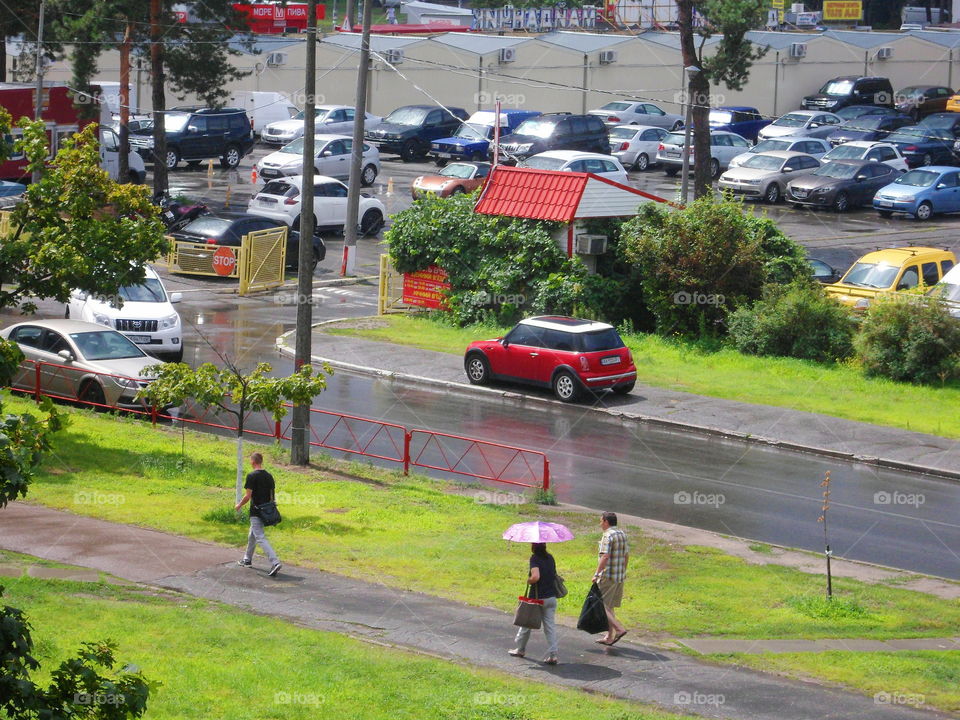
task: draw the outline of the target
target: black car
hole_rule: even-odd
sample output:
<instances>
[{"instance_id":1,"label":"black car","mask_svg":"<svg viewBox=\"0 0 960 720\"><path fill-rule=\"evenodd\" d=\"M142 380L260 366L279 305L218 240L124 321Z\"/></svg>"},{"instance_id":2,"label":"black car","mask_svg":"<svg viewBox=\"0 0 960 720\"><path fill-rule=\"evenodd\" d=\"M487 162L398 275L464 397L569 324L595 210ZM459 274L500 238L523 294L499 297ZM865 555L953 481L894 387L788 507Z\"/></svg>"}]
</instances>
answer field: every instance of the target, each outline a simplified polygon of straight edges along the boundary
<instances>
[{"instance_id":1,"label":"black car","mask_svg":"<svg viewBox=\"0 0 960 720\"><path fill-rule=\"evenodd\" d=\"M904 114L896 114L894 115L864 115L852 120L846 121L838 128L830 133L826 138L833 146L852 141L876 141L884 139L889 133L913 123L912 117Z\"/></svg>"},{"instance_id":2,"label":"black car","mask_svg":"<svg viewBox=\"0 0 960 720\"><path fill-rule=\"evenodd\" d=\"M839 212L844 212L851 208L871 204L876 193L880 188L892 182L900 175L899 171L888 165L874 161L848 160L838 160L827 163L811 173L798 178L788 183L785 198L791 204L831 208Z\"/></svg>"},{"instance_id":3,"label":"black car","mask_svg":"<svg viewBox=\"0 0 960 720\"><path fill-rule=\"evenodd\" d=\"M802 107L809 110L822 110L833 111L851 105L873 105L894 107L894 95L890 79L881 77L843 76L832 79L824 84L816 94L804 97Z\"/></svg>"},{"instance_id":4,"label":"black car","mask_svg":"<svg viewBox=\"0 0 960 720\"><path fill-rule=\"evenodd\" d=\"M940 112L928 115L915 126L919 128L932 129L940 131L945 131L951 134L956 138L960 138L960 113L954 112Z\"/></svg>"},{"instance_id":5,"label":"black car","mask_svg":"<svg viewBox=\"0 0 960 720\"><path fill-rule=\"evenodd\" d=\"M926 127L922 125L917 125L904 127L888 135L884 140L897 146L910 168L930 165L951 165L955 163L953 148L956 136L950 128Z\"/></svg>"},{"instance_id":6,"label":"black car","mask_svg":"<svg viewBox=\"0 0 960 720\"><path fill-rule=\"evenodd\" d=\"M398 154L404 162L411 162L419 158L426 157L431 148L431 141L452 136L469 115L461 108L446 108L429 105L410 105L395 109L374 129L366 131L364 135L366 141L377 147L381 154Z\"/></svg>"},{"instance_id":7,"label":"black car","mask_svg":"<svg viewBox=\"0 0 960 720\"><path fill-rule=\"evenodd\" d=\"M245 214L229 217L222 217L210 214L199 217L171 235L175 240L237 247L241 245L242 237L251 232L287 226L282 223L266 218L250 214ZM299 232L289 230L287 237L286 264L289 269L297 269L300 236ZM316 269L317 264L325 258L326 248L321 237L313 236L313 266L312 271Z\"/></svg>"},{"instance_id":8,"label":"black car","mask_svg":"<svg viewBox=\"0 0 960 720\"><path fill-rule=\"evenodd\" d=\"M892 107L886 107L871 105L850 105L834 111L834 114L841 118L844 122L867 115L876 115L887 116L898 115L899 111Z\"/></svg>"},{"instance_id":9,"label":"black car","mask_svg":"<svg viewBox=\"0 0 960 720\"><path fill-rule=\"evenodd\" d=\"M552 150L575 150L605 154L610 154L609 133L601 117L593 115L577 115L566 113L550 113L526 120L512 133L501 138L500 143L500 161L510 165L536 154ZM489 152L492 159L493 148Z\"/></svg>"},{"instance_id":10,"label":"black car","mask_svg":"<svg viewBox=\"0 0 960 720\"><path fill-rule=\"evenodd\" d=\"M182 159L192 166L205 159L219 158L221 166L229 169L236 168L243 157L255 146L249 117L243 109L233 108L214 109L210 108L179 108L166 113L164 117L164 127L166 139L166 152L164 161L168 169L174 169ZM153 130L151 125L130 135L131 149L139 153L146 162L154 162L154 151Z\"/></svg>"}]
</instances>

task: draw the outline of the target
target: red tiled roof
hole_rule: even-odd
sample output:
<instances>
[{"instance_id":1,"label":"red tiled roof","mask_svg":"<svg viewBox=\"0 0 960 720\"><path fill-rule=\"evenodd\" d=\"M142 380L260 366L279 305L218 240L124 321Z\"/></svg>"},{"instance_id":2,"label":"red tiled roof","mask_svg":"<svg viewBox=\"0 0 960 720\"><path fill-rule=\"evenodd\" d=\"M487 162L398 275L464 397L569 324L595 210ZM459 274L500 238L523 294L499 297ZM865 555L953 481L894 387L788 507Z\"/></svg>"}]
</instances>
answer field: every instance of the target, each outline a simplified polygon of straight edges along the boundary
<instances>
[{"instance_id":1,"label":"red tiled roof","mask_svg":"<svg viewBox=\"0 0 960 720\"><path fill-rule=\"evenodd\" d=\"M630 196L637 196L637 206L644 200L667 201L634 188L587 173L535 169L499 165L494 168L475 207L475 212L482 214L564 222L568 223L579 217L578 210L589 183L601 183L613 193L626 193ZM588 216L597 216L591 212Z\"/></svg>"}]
</instances>

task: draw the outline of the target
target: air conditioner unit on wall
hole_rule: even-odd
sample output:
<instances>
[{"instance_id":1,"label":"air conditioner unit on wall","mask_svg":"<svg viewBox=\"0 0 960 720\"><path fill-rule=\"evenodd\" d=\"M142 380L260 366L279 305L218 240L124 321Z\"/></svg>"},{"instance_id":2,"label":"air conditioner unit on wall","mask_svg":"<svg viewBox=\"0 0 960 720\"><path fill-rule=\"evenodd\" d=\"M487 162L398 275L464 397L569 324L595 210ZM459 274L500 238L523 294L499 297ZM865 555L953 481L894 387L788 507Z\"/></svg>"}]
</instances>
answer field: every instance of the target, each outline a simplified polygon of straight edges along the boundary
<instances>
[{"instance_id":1,"label":"air conditioner unit on wall","mask_svg":"<svg viewBox=\"0 0 960 720\"><path fill-rule=\"evenodd\" d=\"M516 58L516 48L501 48L499 52L499 63L510 63L515 62Z\"/></svg>"},{"instance_id":2,"label":"air conditioner unit on wall","mask_svg":"<svg viewBox=\"0 0 960 720\"><path fill-rule=\"evenodd\" d=\"M789 56L792 58L802 58L806 56L807 50L807 43L793 43L790 45Z\"/></svg>"},{"instance_id":3,"label":"air conditioner unit on wall","mask_svg":"<svg viewBox=\"0 0 960 720\"><path fill-rule=\"evenodd\" d=\"M883 60L891 58L893 55L893 47L880 47L877 51L876 58L879 60Z\"/></svg>"},{"instance_id":4,"label":"air conditioner unit on wall","mask_svg":"<svg viewBox=\"0 0 960 720\"><path fill-rule=\"evenodd\" d=\"M384 54L384 58L386 62L392 65L401 64L404 59L404 51L401 49L392 49L386 51Z\"/></svg>"},{"instance_id":5,"label":"air conditioner unit on wall","mask_svg":"<svg viewBox=\"0 0 960 720\"><path fill-rule=\"evenodd\" d=\"M287 64L288 58L288 54L284 52L270 52L266 58L266 63L267 67L279 67Z\"/></svg>"},{"instance_id":6,"label":"air conditioner unit on wall","mask_svg":"<svg viewBox=\"0 0 960 720\"><path fill-rule=\"evenodd\" d=\"M588 255L601 255L607 252L608 237L606 235L584 234L578 234L576 237L576 250L577 254Z\"/></svg>"},{"instance_id":7,"label":"air conditioner unit on wall","mask_svg":"<svg viewBox=\"0 0 960 720\"><path fill-rule=\"evenodd\" d=\"M611 64L617 62L617 52L614 50L607 50L599 52L599 60L600 64Z\"/></svg>"}]
</instances>

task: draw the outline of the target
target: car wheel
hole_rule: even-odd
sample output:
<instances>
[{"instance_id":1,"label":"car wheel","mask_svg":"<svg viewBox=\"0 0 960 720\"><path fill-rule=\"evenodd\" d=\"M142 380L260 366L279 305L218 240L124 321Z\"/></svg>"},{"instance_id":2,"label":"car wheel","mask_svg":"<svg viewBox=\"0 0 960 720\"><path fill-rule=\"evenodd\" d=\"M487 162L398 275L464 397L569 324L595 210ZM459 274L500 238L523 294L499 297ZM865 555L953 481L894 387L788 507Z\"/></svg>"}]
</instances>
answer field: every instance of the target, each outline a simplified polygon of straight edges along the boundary
<instances>
[{"instance_id":1,"label":"car wheel","mask_svg":"<svg viewBox=\"0 0 960 720\"><path fill-rule=\"evenodd\" d=\"M560 370L554 377L552 383L552 388L556 397L563 402L572 402L576 400L580 392L579 384L576 378L567 370Z\"/></svg>"},{"instance_id":2,"label":"car wheel","mask_svg":"<svg viewBox=\"0 0 960 720\"><path fill-rule=\"evenodd\" d=\"M300 231L302 214L297 216L292 225L291 230L299 232ZM313 221L313 234L316 235L318 234L317 229L318 228L316 216L314 214Z\"/></svg>"},{"instance_id":3,"label":"car wheel","mask_svg":"<svg viewBox=\"0 0 960 720\"><path fill-rule=\"evenodd\" d=\"M106 403L105 395L102 386L97 382L93 380L88 380L82 386L78 395L78 399L82 404L94 406L96 410L101 411L105 410L104 406Z\"/></svg>"},{"instance_id":4,"label":"car wheel","mask_svg":"<svg viewBox=\"0 0 960 720\"><path fill-rule=\"evenodd\" d=\"M639 171L646 171L649 167L649 159L648 155L644 153L639 153L633 165L633 169Z\"/></svg>"},{"instance_id":5,"label":"car wheel","mask_svg":"<svg viewBox=\"0 0 960 720\"><path fill-rule=\"evenodd\" d=\"M892 216L893 212L884 210L879 210L878 213L881 218L888 219Z\"/></svg>"},{"instance_id":6,"label":"car wheel","mask_svg":"<svg viewBox=\"0 0 960 720\"><path fill-rule=\"evenodd\" d=\"M172 355L172 362L178 363L183 361L184 353L184 349L182 345L181 345L178 351Z\"/></svg>"},{"instance_id":7,"label":"car wheel","mask_svg":"<svg viewBox=\"0 0 960 720\"><path fill-rule=\"evenodd\" d=\"M625 395L629 393L634 389L635 385L635 380L630 382L614 386L612 389L613 392L618 395Z\"/></svg>"},{"instance_id":8,"label":"car wheel","mask_svg":"<svg viewBox=\"0 0 960 720\"><path fill-rule=\"evenodd\" d=\"M240 149L235 145L229 145L220 160L221 167L228 169L233 169L239 166L242 156Z\"/></svg>"},{"instance_id":9,"label":"car wheel","mask_svg":"<svg viewBox=\"0 0 960 720\"><path fill-rule=\"evenodd\" d=\"M846 212L849 208L849 199L846 192L839 192L836 196L833 203L833 208L836 212L841 213Z\"/></svg>"},{"instance_id":10,"label":"car wheel","mask_svg":"<svg viewBox=\"0 0 960 720\"><path fill-rule=\"evenodd\" d=\"M918 221L927 221L933 216L932 206L928 201L924 201L916 208L915 216Z\"/></svg>"},{"instance_id":11,"label":"car wheel","mask_svg":"<svg viewBox=\"0 0 960 720\"><path fill-rule=\"evenodd\" d=\"M365 212L360 223L360 233L364 236L372 236L377 234L384 225L384 219L382 213L376 209L372 209Z\"/></svg>"},{"instance_id":12,"label":"car wheel","mask_svg":"<svg viewBox=\"0 0 960 720\"><path fill-rule=\"evenodd\" d=\"M718 160L714 158L715 159L711 159L710 166L710 177L712 181L719 177L720 173L720 164Z\"/></svg>"},{"instance_id":13,"label":"car wheel","mask_svg":"<svg viewBox=\"0 0 960 720\"><path fill-rule=\"evenodd\" d=\"M401 159L405 162L412 162L416 160L420 151L416 140L411 139L405 142L401 147L400 154Z\"/></svg>"},{"instance_id":14,"label":"car wheel","mask_svg":"<svg viewBox=\"0 0 960 720\"><path fill-rule=\"evenodd\" d=\"M465 370L470 383L476 385L485 385L489 383L490 379L489 363L483 355L475 353L468 356L465 362Z\"/></svg>"},{"instance_id":15,"label":"car wheel","mask_svg":"<svg viewBox=\"0 0 960 720\"><path fill-rule=\"evenodd\" d=\"M314 248L312 255L311 269L310 270L311 275L315 274L318 265L320 260L319 252Z\"/></svg>"},{"instance_id":16,"label":"car wheel","mask_svg":"<svg viewBox=\"0 0 960 720\"><path fill-rule=\"evenodd\" d=\"M458 185L450 191L449 195L457 195L462 194L466 192L465 187Z\"/></svg>"},{"instance_id":17,"label":"car wheel","mask_svg":"<svg viewBox=\"0 0 960 720\"><path fill-rule=\"evenodd\" d=\"M921 166L928 166L932 164L932 157L930 153L925 153L921 159Z\"/></svg>"},{"instance_id":18,"label":"car wheel","mask_svg":"<svg viewBox=\"0 0 960 720\"><path fill-rule=\"evenodd\" d=\"M664 173L669 177L673 177L677 175L680 169L675 166L666 166L664 169Z\"/></svg>"},{"instance_id":19,"label":"car wheel","mask_svg":"<svg viewBox=\"0 0 960 720\"><path fill-rule=\"evenodd\" d=\"M175 169L179 163L180 159L179 152L174 148L167 148L166 152L165 161L166 167L169 171Z\"/></svg>"},{"instance_id":20,"label":"car wheel","mask_svg":"<svg viewBox=\"0 0 960 720\"><path fill-rule=\"evenodd\" d=\"M771 204L776 204L779 202L781 194L778 184L776 182L772 182L765 193L765 201Z\"/></svg>"},{"instance_id":21,"label":"car wheel","mask_svg":"<svg viewBox=\"0 0 960 720\"><path fill-rule=\"evenodd\" d=\"M378 173L376 166L370 164L363 168L361 175L361 185L367 187L372 186L376 179Z\"/></svg>"},{"instance_id":22,"label":"car wheel","mask_svg":"<svg viewBox=\"0 0 960 720\"><path fill-rule=\"evenodd\" d=\"M683 128L683 123L680 121L676 121L673 126L672 129L674 132Z\"/></svg>"},{"instance_id":23,"label":"car wheel","mask_svg":"<svg viewBox=\"0 0 960 720\"><path fill-rule=\"evenodd\" d=\"M142 175L137 171L129 168L127 176L127 183L134 185L139 185L144 183L146 174Z\"/></svg>"}]
</instances>

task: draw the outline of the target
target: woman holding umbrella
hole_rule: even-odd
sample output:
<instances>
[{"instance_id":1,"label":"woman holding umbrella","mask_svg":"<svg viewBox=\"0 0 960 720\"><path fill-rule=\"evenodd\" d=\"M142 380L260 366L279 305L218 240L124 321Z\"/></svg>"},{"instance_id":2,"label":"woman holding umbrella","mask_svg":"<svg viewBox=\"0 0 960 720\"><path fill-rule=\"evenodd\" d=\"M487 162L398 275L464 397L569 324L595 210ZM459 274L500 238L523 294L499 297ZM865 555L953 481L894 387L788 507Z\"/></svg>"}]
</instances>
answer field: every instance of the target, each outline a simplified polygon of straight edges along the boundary
<instances>
[{"instance_id":1,"label":"woman holding umbrella","mask_svg":"<svg viewBox=\"0 0 960 720\"><path fill-rule=\"evenodd\" d=\"M557 606L557 576L555 559L547 550L546 542L560 542L571 539L573 536L568 529L561 525L553 523L531 522L514 525L504 534L503 538L520 542L531 542L532 554L529 561L529 570L527 582L531 587L531 596L542 601L542 627L548 646L548 651L543 663L555 666L558 662L558 649L555 619ZM521 627L516 636L516 647L508 651L511 656L524 658L531 630Z\"/></svg>"}]
</instances>

